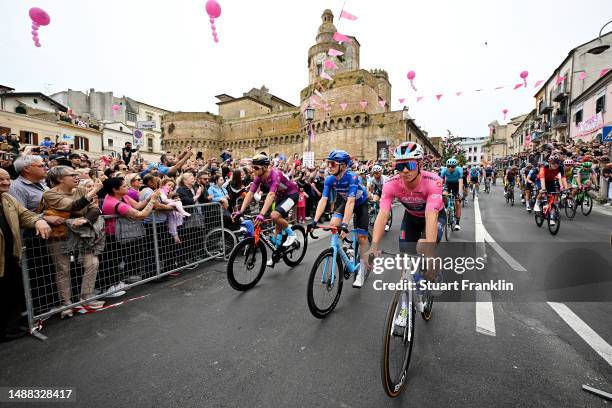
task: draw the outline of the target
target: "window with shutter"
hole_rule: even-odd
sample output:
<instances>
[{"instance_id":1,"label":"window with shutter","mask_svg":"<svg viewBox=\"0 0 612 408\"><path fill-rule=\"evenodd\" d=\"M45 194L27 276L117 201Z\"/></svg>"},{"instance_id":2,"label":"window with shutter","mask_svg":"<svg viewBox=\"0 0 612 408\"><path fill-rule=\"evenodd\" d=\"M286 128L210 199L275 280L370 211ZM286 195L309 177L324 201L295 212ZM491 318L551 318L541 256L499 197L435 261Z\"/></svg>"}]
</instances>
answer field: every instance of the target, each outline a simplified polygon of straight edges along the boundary
<instances>
[{"instance_id":1,"label":"window with shutter","mask_svg":"<svg viewBox=\"0 0 612 408\"><path fill-rule=\"evenodd\" d=\"M22 143L26 143L26 133L28 133L24 131L20 131L19 138L19 142Z\"/></svg>"},{"instance_id":2,"label":"window with shutter","mask_svg":"<svg viewBox=\"0 0 612 408\"><path fill-rule=\"evenodd\" d=\"M89 139L87 138L83 138L84 142L84 145L83 150L88 151L89 151Z\"/></svg>"},{"instance_id":3,"label":"window with shutter","mask_svg":"<svg viewBox=\"0 0 612 408\"><path fill-rule=\"evenodd\" d=\"M32 144L37 145L38 145L39 141L38 138L38 134L36 133L32 133L33 139Z\"/></svg>"},{"instance_id":4,"label":"window with shutter","mask_svg":"<svg viewBox=\"0 0 612 408\"><path fill-rule=\"evenodd\" d=\"M76 149L80 149L80 142L81 138L79 136L75 136L74 139L74 148Z\"/></svg>"}]
</instances>

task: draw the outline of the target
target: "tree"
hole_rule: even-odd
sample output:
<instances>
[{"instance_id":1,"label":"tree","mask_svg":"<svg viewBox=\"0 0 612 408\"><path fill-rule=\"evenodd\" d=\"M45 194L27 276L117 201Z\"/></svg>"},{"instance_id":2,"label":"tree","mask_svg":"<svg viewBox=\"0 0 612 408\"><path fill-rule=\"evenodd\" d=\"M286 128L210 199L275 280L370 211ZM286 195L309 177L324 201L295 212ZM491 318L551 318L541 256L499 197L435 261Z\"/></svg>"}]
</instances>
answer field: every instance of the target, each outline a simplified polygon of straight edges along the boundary
<instances>
[{"instance_id":1,"label":"tree","mask_svg":"<svg viewBox=\"0 0 612 408\"><path fill-rule=\"evenodd\" d=\"M458 142L458 138L453 137L449 130L449 136L443 141L442 148L443 148L442 155L442 164L444 165L448 159L453 157L457 160L459 165L462 166L467 162L465 155L465 151L461 147Z\"/></svg>"}]
</instances>

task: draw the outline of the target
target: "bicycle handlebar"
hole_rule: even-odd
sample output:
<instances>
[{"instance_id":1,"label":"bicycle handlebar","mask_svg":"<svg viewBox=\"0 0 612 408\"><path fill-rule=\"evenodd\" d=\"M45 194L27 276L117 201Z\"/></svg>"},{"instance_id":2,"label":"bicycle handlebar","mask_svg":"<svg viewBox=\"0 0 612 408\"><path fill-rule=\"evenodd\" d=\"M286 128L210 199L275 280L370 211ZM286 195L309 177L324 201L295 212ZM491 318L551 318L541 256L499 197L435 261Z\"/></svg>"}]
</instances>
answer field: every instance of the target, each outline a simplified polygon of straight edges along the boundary
<instances>
[{"instance_id":1,"label":"bicycle handlebar","mask_svg":"<svg viewBox=\"0 0 612 408\"><path fill-rule=\"evenodd\" d=\"M318 226L314 228L311 228L309 232L308 231L309 236L313 239L319 239L319 237L314 235L313 233L315 229L319 229L331 231L336 232L338 232L339 228L340 227L328 226ZM354 242L346 237L345 236L344 241L350 244Z\"/></svg>"}]
</instances>

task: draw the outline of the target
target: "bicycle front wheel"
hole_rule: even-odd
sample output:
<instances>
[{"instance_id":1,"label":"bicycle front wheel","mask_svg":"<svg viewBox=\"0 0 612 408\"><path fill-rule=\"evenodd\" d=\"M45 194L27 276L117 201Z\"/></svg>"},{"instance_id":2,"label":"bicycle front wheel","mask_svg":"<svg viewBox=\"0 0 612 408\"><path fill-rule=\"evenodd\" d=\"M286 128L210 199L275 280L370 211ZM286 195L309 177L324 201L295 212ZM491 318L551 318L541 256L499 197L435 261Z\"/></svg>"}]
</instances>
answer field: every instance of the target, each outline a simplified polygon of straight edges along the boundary
<instances>
[{"instance_id":1,"label":"bicycle front wheel","mask_svg":"<svg viewBox=\"0 0 612 408\"><path fill-rule=\"evenodd\" d=\"M307 300L309 309L313 316L320 319L327 317L333 310L336 306L339 300L344 280L341 261L337 257L333 279L332 278L332 265L334 265L333 248L328 248L319 254L312 268L309 278L307 288Z\"/></svg>"},{"instance_id":2,"label":"bicycle front wheel","mask_svg":"<svg viewBox=\"0 0 612 408\"><path fill-rule=\"evenodd\" d=\"M575 217L576 211L576 207L572 198L567 198L565 204L565 209L564 209L566 217L569 219L573 219Z\"/></svg>"},{"instance_id":3,"label":"bicycle front wheel","mask_svg":"<svg viewBox=\"0 0 612 408\"><path fill-rule=\"evenodd\" d=\"M584 216L588 216L591 213L593 205L593 201L591 197L588 193L585 193L584 198L582 202L581 209L581 211Z\"/></svg>"},{"instance_id":4,"label":"bicycle front wheel","mask_svg":"<svg viewBox=\"0 0 612 408\"><path fill-rule=\"evenodd\" d=\"M548 215L547 221L548 225L549 232L553 235L557 234L560 228L560 212L557 206L553 205Z\"/></svg>"},{"instance_id":5,"label":"bicycle front wheel","mask_svg":"<svg viewBox=\"0 0 612 408\"><path fill-rule=\"evenodd\" d=\"M412 293L409 291L396 291L393 296L389 305L386 317L383 335L381 362L381 378L383 387L387 395L392 398L398 397L404 387L411 356L412 347L414 340L414 327L416 310L412 300ZM396 320L402 311L402 302L408 309L405 327L396 326Z\"/></svg>"},{"instance_id":6,"label":"bicycle front wheel","mask_svg":"<svg viewBox=\"0 0 612 408\"><path fill-rule=\"evenodd\" d=\"M227 266L227 277L231 287L236 290L241 291L246 291L254 287L261 278L265 270L267 258L267 252L262 240L256 246L254 238L250 237L238 243L230 255Z\"/></svg>"}]
</instances>

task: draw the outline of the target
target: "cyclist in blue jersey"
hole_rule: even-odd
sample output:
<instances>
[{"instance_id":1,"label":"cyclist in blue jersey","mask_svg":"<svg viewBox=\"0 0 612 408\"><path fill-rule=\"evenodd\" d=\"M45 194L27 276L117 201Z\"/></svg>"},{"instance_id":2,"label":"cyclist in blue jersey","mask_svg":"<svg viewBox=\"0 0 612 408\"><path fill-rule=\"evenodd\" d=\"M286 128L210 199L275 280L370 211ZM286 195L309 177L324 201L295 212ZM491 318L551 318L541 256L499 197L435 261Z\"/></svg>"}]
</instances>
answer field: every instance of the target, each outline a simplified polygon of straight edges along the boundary
<instances>
[{"instance_id":1,"label":"cyclist in blue jersey","mask_svg":"<svg viewBox=\"0 0 612 408\"><path fill-rule=\"evenodd\" d=\"M479 188L479 184L481 175L481 171L477 165L473 165L471 169L469 175L472 188L475 189L475 194L477 198L478 196Z\"/></svg>"},{"instance_id":2,"label":"cyclist in blue jersey","mask_svg":"<svg viewBox=\"0 0 612 408\"><path fill-rule=\"evenodd\" d=\"M336 193L334 214L329 226L340 227L342 238L348 233L348 224L353 217L354 232L358 235L361 259L361 265L352 287L359 288L363 286L367 263L363 257L368 251L368 237L369 219L368 196L366 187L362 184L359 176L353 172L348 170L352 163L349 154L342 150L333 150L326 159L330 175L325 180L322 196L318 204L314 218L310 225L311 229L315 228L324 211L331 193Z\"/></svg>"},{"instance_id":3,"label":"cyclist in blue jersey","mask_svg":"<svg viewBox=\"0 0 612 408\"><path fill-rule=\"evenodd\" d=\"M447 197L448 191L452 192L455 197L455 202L456 222L455 229L456 231L460 230L461 206L461 199L463 195L464 183L464 175L462 167L457 167L457 160L454 158L449 158L446 163L446 167L443 167L440 173L441 178L445 181L445 185L443 195L445 207L447 204Z\"/></svg>"}]
</instances>

